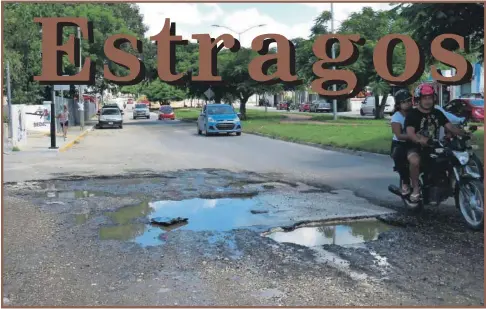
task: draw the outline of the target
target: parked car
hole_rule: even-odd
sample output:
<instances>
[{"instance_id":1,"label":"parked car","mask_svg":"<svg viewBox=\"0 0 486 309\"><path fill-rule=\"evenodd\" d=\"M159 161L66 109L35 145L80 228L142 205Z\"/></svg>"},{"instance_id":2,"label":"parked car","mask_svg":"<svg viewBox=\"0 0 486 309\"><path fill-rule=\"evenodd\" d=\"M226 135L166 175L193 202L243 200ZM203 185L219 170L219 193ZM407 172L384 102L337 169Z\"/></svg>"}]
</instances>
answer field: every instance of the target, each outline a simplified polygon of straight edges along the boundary
<instances>
[{"instance_id":1,"label":"parked car","mask_svg":"<svg viewBox=\"0 0 486 309\"><path fill-rule=\"evenodd\" d=\"M370 115L375 115L376 104L375 103L375 97L373 96L369 96L365 98L365 99L362 103L360 110L360 114L361 116ZM388 96L385 105L384 113L389 115L393 114L395 102L395 98L392 96ZM380 95L379 99L381 103L381 101L383 97L381 96Z\"/></svg>"},{"instance_id":2,"label":"parked car","mask_svg":"<svg viewBox=\"0 0 486 309\"><path fill-rule=\"evenodd\" d=\"M472 99L474 98L468 99L461 98L450 101L442 107L447 111L459 117L465 117L471 121L476 122L484 122L484 99Z\"/></svg>"},{"instance_id":3,"label":"parked car","mask_svg":"<svg viewBox=\"0 0 486 309\"><path fill-rule=\"evenodd\" d=\"M464 93L466 94L461 94L459 98L464 99L484 99L484 97L482 93Z\"/></svg>"},{"instance_id":4,"label":"parked car","mask_svg":"<svg viewBox=\"0 0 486 309\"><path fill-rule=\"evenodd\" d=\"M123 120L122 111L118 108L117 108L111 107L113 108L104 108L101 110L101 114L99 115L98 124L98 128L112 127L116 127L123 128Z\"/></svg>"},{"instance_id":5,"label":"parked car","mask_svg":"<svg viewBox=\"0 0 486 309\"><path fill-rule=\"evenodd\" d=\"M198 118L197 123L197 131L200 136L203 132L207 136L213 134L225 133L229 135L229 134L234 133L239 136L242 131L241 123L239 118L240 114L236 112L231 105L223 104L206 104L203 108Z\"/></svg>"},{"instance_id":6,"label":"parked car","mask_svg":"<svg viewBox=\"0 0 486 309\"><path fill-rule=\"evenodd\" d=\"M158 119L161 120L168 119L175 120L175 115L173 110L171 106L169 105L164 105L160 107L159 111L159 115Z\"/></svg>"},{"instance_id":7,"label":"parked car","mask_svg":"<svg viewBox=\"0 0 486 309\"><path fill-rule=\"evenodd\" d=\"M332 106L330 102L329 102L325 99L321 98L316 100L311 103L309 108L309 112L331 112L332 110Z\"/></svg>"},{"instance_id":8,"label":"parked car","mask_svg":"<svg viewBox=\"0 0 486 309\"><path fill-rule=\"evenodd\" d=\"M135 104L133 112L133 119L136 119L140 117L143 117L147 119L150 119L150 111L148 105L143 103L139 103Z\"/></svg>"},{"instance_id":9,"label":"parked car","mask_svg":"<svg viewBox=\"0 0 486 309\"><path fill-rule=\"evenodd\" d=\"M289 104L285 102L281 102L281 103L276 104L276 109L279 110L284 110L288 109Z\"/></svg>"},{"instance_id":10,"label":"parked car","mask_svg":"<svg viewBox=\"0 0 486 309\"><path fill-rule=\"evenodd\" d=\"M306 102L307 103L303 103L299 105L299 112L309 112L310 110L310 104Z\"/></svg>"}]
</instances>

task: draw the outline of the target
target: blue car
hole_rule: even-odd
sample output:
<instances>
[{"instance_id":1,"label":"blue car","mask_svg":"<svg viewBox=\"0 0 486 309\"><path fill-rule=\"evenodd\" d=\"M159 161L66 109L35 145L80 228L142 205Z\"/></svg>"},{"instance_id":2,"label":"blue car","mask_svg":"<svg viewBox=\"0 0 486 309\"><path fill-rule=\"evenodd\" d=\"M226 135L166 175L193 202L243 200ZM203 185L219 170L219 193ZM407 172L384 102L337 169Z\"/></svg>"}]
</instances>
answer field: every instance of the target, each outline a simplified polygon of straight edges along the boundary
<instances>
[{"instance_id":1,"label":"blue car","mask_svg":"<svg viewBox=\"0 0 486 309\"><path fill-rule=\"evenodd\" d=\"M224 104L206 104L203 108L198 118L197 123L197 131L200 136L203 132L206 136L214 134L224 133L228 134L234 133L239 136L242 131L241 123L239 118L240 114L235 112L234 108L230 105Z\"/></svg>"}]
</instances>

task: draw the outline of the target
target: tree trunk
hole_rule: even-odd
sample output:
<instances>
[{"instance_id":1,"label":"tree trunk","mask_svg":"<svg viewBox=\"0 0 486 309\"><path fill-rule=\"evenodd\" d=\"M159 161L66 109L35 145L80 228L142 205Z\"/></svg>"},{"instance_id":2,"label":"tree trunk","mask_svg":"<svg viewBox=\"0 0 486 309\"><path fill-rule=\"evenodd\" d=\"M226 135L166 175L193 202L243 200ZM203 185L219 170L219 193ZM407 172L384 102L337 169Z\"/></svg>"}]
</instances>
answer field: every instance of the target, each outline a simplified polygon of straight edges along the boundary
<instances>
[{"instance_id":1,"label":"tree trunk","mask_svg":"<svg viewBox=\"0 0 486 309\"><path fill-rule=\"evenodd\" d=\"M242 97L244 98L240 98L240 109L241 117L239 117L243 120L246 120L246 104L249 98L250 97Z\"/></svg>"},{"instance_id":2,"label":"tree trunk","mask_svg":"<svg viewBox=\"0 0 486 309\"><path fill-rule=\"evenodd\" d=\"M379 116L378 110L379 112L379 95L374 94L376 95L374 95L375 102L374 115L375 119L379 119L378 114Z\"/></svg>"},{"instance_id":3,"label":"tree trunk","mask_svg":"<svg viewBox=\"0 0 486 309\"><path fill-rule=\"evenodd\" d=\"M214 103L217 104L221 104L222 96L221 94L215 94L213 100L214 98Z\"/></svg>"},{"instance_id":4,"label":"tree trunk","mask_svg":"<svg viewBox=\"0 0 486 309\"><path fill-rule=\"evenodd\" d=\"M389 94L385 94L382 99L380 103L379 98L379 97L375 95L375 119L384 119L384 111L388 95Z\"/></svg>"}]
</instances>

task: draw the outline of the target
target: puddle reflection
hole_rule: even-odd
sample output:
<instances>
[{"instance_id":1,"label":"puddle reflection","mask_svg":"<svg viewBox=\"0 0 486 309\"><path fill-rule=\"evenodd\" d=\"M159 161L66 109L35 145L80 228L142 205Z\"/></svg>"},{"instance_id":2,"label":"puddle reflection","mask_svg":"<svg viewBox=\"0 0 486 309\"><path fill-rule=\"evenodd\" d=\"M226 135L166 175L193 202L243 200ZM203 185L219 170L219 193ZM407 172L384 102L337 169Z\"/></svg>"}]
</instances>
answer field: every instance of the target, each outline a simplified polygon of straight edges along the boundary
<instances>
[{"instance_id":1,"label":"puddle reflection","mask_svg":"<svg viewBox=\"0 0 486 309\"><path fill-rule=\"evenodd\" d=\"M177 201L159 201L151 203L146 202L136 205L123 207L114 212L109 212L105 213L113 222L116 226L104 227L100 229L100 239L107 239L129 241L133 241L143 246L152 246L162 244L167 238L170 231L179 230L206 231L229 231L238 228L249 228L256 226L269 216L266 214L252 214L250 210L255 206L255 198L223 199L197 199ZM156 217L164 217L173 218L180 217L189 218L189 222L183 222L169 226L164 226L148 224L135 224L134 221L140 218L146 218L149 220Z\"/></svg>"},{"instance_id":2,"label":"puddle reflection","mask_svg":"<svg viewBox=\"0 0 486 309\"><path fill-rule=\"evenodd\" d=\"M365 221L359 221L336 225L323 225L315 227L302 227L289 232L275 232L264 235L280 243L292 243L308 247L312 247L329 244L342 245L352 245L374 240L378 238L379 234L392 228L379 220L367 220Z\"/></svg>"}]
</instances>

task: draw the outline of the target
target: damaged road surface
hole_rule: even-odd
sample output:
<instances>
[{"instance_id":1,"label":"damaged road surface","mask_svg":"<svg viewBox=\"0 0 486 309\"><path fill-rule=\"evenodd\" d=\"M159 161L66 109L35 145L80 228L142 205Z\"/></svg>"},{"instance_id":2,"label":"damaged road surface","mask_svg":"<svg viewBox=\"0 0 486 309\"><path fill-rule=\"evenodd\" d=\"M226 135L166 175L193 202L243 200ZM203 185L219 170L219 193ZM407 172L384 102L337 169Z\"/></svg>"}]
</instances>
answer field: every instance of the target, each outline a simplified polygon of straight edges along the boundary
<instances>
[{"instance_id":1,"label":"damaged road surface","mask_svg":"<svg viewBox=\"0 0 486 309\"><path fill-rule=\"evenodd\" d=\"M4 241L3 304L23 306L246 306L281 305L285 306L404 305L479 305L483 303L484 286L483 235L466 230L456 210L432 209L419 216L413 216L376 205L350 191L319 187L272 176L216 170L187 170L155 176L83 178L5 184L4 189Z\"/></svg>"}]
</instances>

